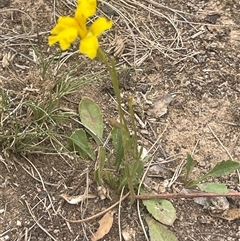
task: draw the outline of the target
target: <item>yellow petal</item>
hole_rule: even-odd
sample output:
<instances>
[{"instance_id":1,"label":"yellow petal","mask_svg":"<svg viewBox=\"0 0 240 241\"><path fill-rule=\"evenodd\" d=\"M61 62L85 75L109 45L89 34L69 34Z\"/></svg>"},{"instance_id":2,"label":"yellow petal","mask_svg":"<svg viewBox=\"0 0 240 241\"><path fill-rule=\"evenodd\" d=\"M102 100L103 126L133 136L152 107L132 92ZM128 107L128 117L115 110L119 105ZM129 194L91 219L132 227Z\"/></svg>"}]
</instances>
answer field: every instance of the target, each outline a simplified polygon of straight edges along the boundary
<instances>
[{"instance_id":1,"label":"yellow petal","mask_svg":"<svg viewBox=\"0 0 240 241\"><path fill-rule=\"evenodd\" d=\"M91 25L89 30L93 35L98 36L100 35L105 31L111 28L112 26L112 21L108 20L104 17L99 17L99 18L95 20L93 24Z\"/></svg>"},{"instance_id":2,"label":"yellow petal","mask_svg":"<svg viewBox=\"0 0 240 241\"><path fill-rule=\"evenodd\" d=\"M80 52L86 55L91 59L94 59L96 57L98 48L99 46L98 40L96 36L90 35L92 36L88 36L82 39L80 43Z\"/></svg>"},{"instance_id":3,"label":"yellow petal","mask_svg":"<svg viewBox=\"0 0 240 241\"><path fill-rule=\"evenodd\" d=\"M82 39L83 38L86 36L87 32L86 24L87 20L87 19L82 13L82 11L80 7L78 7L75 13L75 17L74 17L77 23L78 23L79 35Z\"/></svg>"},{"instance_id":4,"label":"yellow petal","mask_svg":"<svg viewBox=\"0 0 240 241\"><path fill-rule=\"evenodd\" d=\"M67 28L65 29L57 35L53 36L49 36L48 41L50 46L56 43L57 42L59 42L61 50L65 50L70 47L71 43L77 38L78 34L78 30L75 28Z\"/></svg>"},{"instance_id":5,"label":"yellow petal","mask_svg":"<svg viewBox=\"0 0 240 241\"><path fill-rule=\"evenodd\" d=\"M49 36L48 39L48 44L51 46L59 41L59 40L58 36Z\"/></svg>"},{"instance_id":6,"label":"yellow petal","mask_svg":"<svg viewBox=\"0 0 240 241\"><path fill-rule=\"evenodd\" d=\"M75 41L76 37L77 39L78 33L78 29L74 28L68 28L66 29L61 33L61 37L66 39L67 41L71 42Z\"/></svg>"},{"instance_id":7,"label":"yellow petal","mask_svg":"<svg viewBox=\"0 0 240 241\"><path fill-rule=\"evenodd\" d=\"M79 28L78 23L74 18L67 16L65 17L59 17L57 25L52 29L51 33L54 34L58 34L64 30L64 29L69 28L74 28L78 29Z\"/></svg>"},{"instance_id":8,"label":"yellow petal","mask_svg":"<svg viewBox=\"0 0 240 241\"><path fill-rule=\"evenodd\" d=\"M77 13L84 15L86 19L87 18L88 18L94 15L96 11L97 4L97 0L78 0L78 4L77 11L80 11Z\"/></svg>"},{"instance_id":9,"label":"yellow petal","mask_svg":"<svg viewBox=\"0 0 240 241\"><path fill-rule=\"evenodd\" d=\"M65 50L69 48L71 44L69 41L66 41L68 40L63 38L59 40L59 42L61 50L65 51Z\"/></svg>"}]
</instances>

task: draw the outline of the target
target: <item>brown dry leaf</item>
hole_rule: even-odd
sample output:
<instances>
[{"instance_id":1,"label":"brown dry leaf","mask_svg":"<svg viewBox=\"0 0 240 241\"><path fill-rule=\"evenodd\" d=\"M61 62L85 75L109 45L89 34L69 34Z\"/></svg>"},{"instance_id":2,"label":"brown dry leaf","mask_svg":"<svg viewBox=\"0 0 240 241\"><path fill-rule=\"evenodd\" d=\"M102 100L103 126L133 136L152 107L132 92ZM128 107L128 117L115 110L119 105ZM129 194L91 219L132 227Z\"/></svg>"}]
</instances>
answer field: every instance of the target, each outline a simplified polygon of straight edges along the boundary
<instances>
[{"instance_id":1,"label":"brown dry leaf","mask_svg":"<svg viewBox=\"0 0 240 241\"><path fill-rule=\"evenodd\" d=\"M116 211L110 211L108 212L107 212L99 222L99 227L95 234L93 234L92 238L91 236L91 241L96 241L104 237L110 230L112 226L113 222L113 216L115 212Z\"/></svg>"},{"instance_id":2,"label":"brown dry leaf","mask_svg":"<svg viewBox=\"0 0 240 241\"><path fill-rule=\"evenodd\" d=\"M121 56L125 48L125 44L124 39L120 36L115 35L115 37L111 45L112 45L110 52L113 52L114 57L118 57Z\"/></svg>"},{"instance_id":3,"label":"brown dry leaf","mask_svg":"<svg viewBox=\"0 0 240 241\"><path fill-rule=\"evenodd\" d=\"M234 221L232 220L239 219L240 217L240 209L230 209L223 213L223 215L217 215L210 213L211 216L220 218L230 221Z\"/></svg>"},{"instance_id":4,"label":"brown dry leaf","mask_svg":"<svg viewBox=\"0 0 240 241\"><path fill-rule=\"evenodd\" d=\"M240 209L231 209L230 211L229 209L225 217L228 221L230 221L240 218Z\"/></svg>"},{"instance_id":5,"label":"brown dry leaf","mask_svg":"<svg viewBox=\"0 0 240 241\"><path fill-rule=\"evenodd\" d=\"M61 197L70 204L78 204L80 202L84 201L85 199L89 199L96 198L96 196L94 195L88 194L87 196L86 194L74 196L70 196L67 194L64 193L59 196Z\"/></svg>"},{"instance_id":6,"label":"brown dry leaf","mask_svg":"<svg viewBox=\"0 0 240 241\"><path fill-rule=\"evenodd\" d=\"M8 53L4 54L2 60L2 67L4 68L8 67L13 60L15 56L15 55L10 53L9 51Z\"/></svg>"},{"instance_id":7,"label":"brown dry leaf","mask_svg":"<svg viewBox=\"0 0 240 241\"><path fill-rule=\"evenodd\" d=\"M123 231L122 229L122 234L124 241L135 241L135 237L136 233L134 229L129 227L128 225Z\"/></svg>"},{"instance_id":8,"label":"brown dry leaf","mask_svg":"<svg viewBox=\"0 0 240 241\"><path fill-rule=\"evenodd\" d=\"M158 118L166 114L168 109L168 106L173 99L173 96L169 94L165 94L163 95L156 100L154 101L154 105L148 112L148 114L153 115L154 115L154 117Z\"/></svg>"}]
</instances>

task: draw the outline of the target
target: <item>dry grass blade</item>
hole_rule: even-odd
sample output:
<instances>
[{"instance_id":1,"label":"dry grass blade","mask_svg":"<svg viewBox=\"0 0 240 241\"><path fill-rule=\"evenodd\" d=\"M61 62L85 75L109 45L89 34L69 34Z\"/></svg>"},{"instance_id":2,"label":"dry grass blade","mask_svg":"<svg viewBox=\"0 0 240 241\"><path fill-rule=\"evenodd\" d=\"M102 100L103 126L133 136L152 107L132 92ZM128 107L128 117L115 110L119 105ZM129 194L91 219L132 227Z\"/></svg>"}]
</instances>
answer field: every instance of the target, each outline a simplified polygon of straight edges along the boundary
<instances>
[{"instance_id":1,"label":"dry grass blade","mask_svg":"<svg viewBox=\"0 0 240 241\"><path fill-rule=\"evenodd\" d=\"M120 204L118 203L120 203L128 197L130 193L125 194L119 201L118 201L106 209L88 218L77 220L71 220L64 217L60 214L59 215L66 221L72 223L81 223L88 222L97 218L103 215L114 208Z\"/></svg>"},{"instance_id":2,"label":"dry grass blade","mask_svg":"<svg viewBox=\"0 0 240 241\"><path fill-rule=\"evenodd\" d=\"M53 209L55 213L57 213L53 204L52 199L50 196L50 195L45 186L45 184L40 173L33 163L26 157L22 155L22 156L34 169L38 175L40 180L41 180L41 182L43 189L46 193L47 195L52 208Z\"/></svg>"},{"instance_id":3,"label":"dry grass blade","mask_svg":"<svg viewBox=\"0 0 240 241\"><path fill-rule=\"evenodd\" d=\"M176 61L176 58L181 57L187 57L193 53L183 56L178 51L184 49L184 41L183 36L178 26L177 21L174 15L175 15L182 19L185 23L190 24L187 19L183 15L185 13L173 9L158 3L151 1L152 4L157 6L161 8L161 11L157 10L150 5L137 1L122 0L119 2L113 2L115 3L107 2L102 0L100 2L112 8L119 16L119 20L114 24L116 25L121 24L122 19L127 27L128 33L120 27L118 29L117 34L122 36L124 39L128 39L129 33L133 41L133 47L127 45L128 52L124 53L122 57L127 63L131 63L132 56L134 56L133 61L134 66L140 66L147 59L151 56L153 50L156 50L162 54ZM162 31L159 32L159 26L155 26L151 23L153 23L152 18L156 18L155 17L166 20L169 24L168 28L172 29L170 35L175 37L169 37ZM136 16L146 15L146 11L148 14L148 24L145 18L140 18L136 19ZM164 13L168 11L170 13Z\"/></svg>"},{"instance_id":4,"label":"dry grass blade","mask_svg":"<svg viewBox=\"0 0 240 241\"><path fill-rule=\"evenodd\" d=\"M39 222L36 218L32 212L30 207L28 203L27 202L26 200L25 202L27 207L30 214L35 222L39 228L47 234L52 240L57 241L57 239L52 236Z\"/></svg>"}]
</instances>

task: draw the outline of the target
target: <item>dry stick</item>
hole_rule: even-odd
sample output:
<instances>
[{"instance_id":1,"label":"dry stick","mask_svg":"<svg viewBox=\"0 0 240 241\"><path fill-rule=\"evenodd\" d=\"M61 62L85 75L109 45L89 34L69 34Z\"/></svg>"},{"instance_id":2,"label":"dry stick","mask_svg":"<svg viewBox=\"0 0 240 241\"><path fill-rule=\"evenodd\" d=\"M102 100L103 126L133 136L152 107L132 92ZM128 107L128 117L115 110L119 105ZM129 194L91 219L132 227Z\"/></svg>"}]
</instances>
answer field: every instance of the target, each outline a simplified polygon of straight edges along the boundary
<instances>
[{"instance_id":1,"label":"dry stick","mask_svg":"<svg viewBox=\"0 0 240 241\"><path fill-rule=\"evenodd\" d=\"M23 11L18 9L13 8L9 8L7 9L2 9L1 8L0 13L8 12L12 12L10 11L15 12L13 11L19 12L25 15L31 23L31 27L30 31L26 34L24 35L25 34L20 34L18 35L14 33L14 37L16 38L20 38L21 37L30 35L33 31L34 30L34 26L33 21L30 15ZM13 38L11 35L10 38Z\"/></svg>"},{"instance_id":2,"label":"dry stick","mask_svg":"<svg viewBox=\"0 0 240 241\"><path fill-rule=\"evenodd\" d=\"M11 228L13 229L9 229L1 233L0 232L0 237L2 237L8 233L14 230L17 230L17 228ZM2 239L1 238L1 240L2 240Z\"/></svg>"},{"instance_id":3,"label":"dry stick","mask_svg":"<svg viewBox=\"0 0 240 241\"><path fill-rule=\"evenodd\" d=\"M221 146L226 152L231 160L233 160L233 158L227 149L222 143L218 137L216 135L209 124L207 125L211 132L215 138L219 143Z\"/></svg>"},{"instance_id":4,"label":"dry stick","mask_svg":"<svg viewBox=\"0 0 240 241\"><path fill-rule=\"evenodd\" d=\"M99 217L100 216L104 215L106 213L111 210L118 205L129 196L130 192L128 192L125 196L114 204L108 208L97 214L87 218L78 220L71 220L64 217L60 214L59 215L66 221L72 223L80 223L87 222Z\"/></svg>"},{"instance_id":5,"label":"dry stick","mask_svg":"<svg viewBox=\"0 0 240 241\"><path fill-rule=\"evenodd\" d=\"M149 240L145 227L145 226L142 219L140 211L140 206L139 199L137 199L137 210L138 216L143 232L146 239L146 241L150 241ZM146 176L151 164L153 160L153 158L151 158L150 162L149 162L147 167L143 175L138 188L137 194L139 195L142 184ZM156 141L154 144L155 146Z\"/></svg>"},{"instance_id":6,"label":"dry stick","mask_svg":"<svg viewBox=\"0 0 240 241\"><path fill-rule=\"evenodd\" d=\"M17 241L22 241L22 238L25 237L24 241L25 240L27 240L27 238L28 232L29 232L37 225L36 222L29 228L26 228L24 234L22 234L22 232L18 235L17 239L14 240ZM37 221L38 223L43 217L44 216L40 217Z\"/></svg>"},{"instance_id":7,"label":"dry stick","mask_svg":"<svg viewBox=\"0 0 240 241\"><path fill-rule=\"evenodd\" d=\"M41 180L41 182L43 189L46 193L48 197L50 203L54 212L56 213L56 212L55 208L52 202L52 200L45 186L45 184L40 173L33 163L25 156L23 155L21 155L27 162L31 164L31 165L38 175L40 180Z\"/></svg>"},{"instance_id":8,"label":"dry stick","mask_svg":"<svg viewBox=\"0 0 240 241\"><path fill-rule=\"evenodd\" d=\"M119 241L122 241L122 237L121 224L121 206L122 196L124 191L124 187L126 186L124 186L121 192L120 199L120 201L118 211L118 220L119 234Z\"/></svg>"},{"instance_id":9,"label":"dry stick","mask_svg":"<svg viewBox=\"0 0 240 241\"><path fill-rule=\"evenodd\" d=\"M138 195L134 196L139 200L139 199L143 200L152 199L161 199L186 198L193 199L191 198L202 197L226 197L235 196L240 197L240 193L238 192L230 192L226 194L207 193L203 192L198 192L200 193L190 193L186 194L182 193L174 193L156 194L152 194ZM130 193L128 192L124 197L108 208L97 214L87 218L78 220L74 220L68 219L64 217L60 214L58 215L60 216L66 221L70 223L79 223L88 222L101 216L111 210L118 205L129 196Z\"/></svg>"},{"instance_id":10,"label":"dry stick","mask_svg":"<svg viewBox=\"0 0 240 241\"><path fill-rule=\"evenodd\" d=\"M25 202L27 207L30 214L35 222L39 228L47 234L52 240L57 241L44 227L40 224L32 212L30 207L28 203L27 202L26 200Z\"/></svg>"},{"instance_id":11,"label":"dry stick","mask_svg":"<svg viewBox=\"0 0 240 241\"><path fill-rule=\"evenodd\" d=\"M218 137L216 135L209 124L207 125L213 135L219 143L221 146L226 152L231 160L233 160L233 157L232 156L227 149L222 143ZM240 183L240 174L238 170L236 170L238 175L238 183Z\"/></svg>"},{"instance_id":12,"label":"dry stick","mask_svg":"<svg viewBox=\"0 0 240 241\"><path fill-rule=\"evenodd\" d=\"M139 221L141 225L144 235L147 241L149 241L149 239L143 222L140 211L140 206L139 199L137 199L137 210ZM145 171L142 177L139 185L138 188L137 194L139 195L142 184L145 178L150 167L153 160L153 158L151 158L150 162L149 162ZM166 130L167 130L168 126L169 125L167 125L164 130L152 146L148 152L149 154L150 152L156 144L160 139ZM158 148L157 147L153 154L152 156L153 156L155 152L156 152Z\"/></svg>"},{"instance_id":13,"label":"dry stick","mask_svg":"<svg viewBox=\"0 0 240 241\"><path fill-rule=\"evenodd\" d=\"M200 197L235 197L240 197L240 192L230 192L226 194L209 193L203 192L194 193L196 192L192 193L170 193L156 194L152 194L136 195L136 199L146 200L149 199L171 199L182 198L186 198L190 199Z\"/></svg>"},{"instance_id":14,"label":"dry stick","mask_svg":"<svg viewBox=\"0 0 240 241\"><path fill-rule=\"evenodd\" d=\"M102 0L101 2L110 7L120 15L118 16L121 16L127 27L130 33L133 40L134 48L134 64L136 63L137 47L137 45L134 33L133 32L133 31L128 23L128 19L123 13L118 10L119 9L115 7L107 2Z\"/></svg>"},{"instance_id":15,"label":"dry stick","mask_svg":"<svg viewBox=\"0 0 240 241\"><path fill-rule=\"evenodd\" d=\"M139 221L141 225L144 235L147 241L149 241L149 240L144 224L141 216L140 209L139 199L137 199L137 210ZM145 178L150 167L153 160L153 158L151 158L150 162L149 162L147 167L141 179L138 189L137 194L139 195L142 184ZM168 125L166 125L165 128L161 134L152 146L148 151L149 154L155 146L160 140L160 139L163 135L167 129L168 127ZM158 146L152 155L153 157L156 151L157 151L159 146Z\"/></svg>"}]
</instances>

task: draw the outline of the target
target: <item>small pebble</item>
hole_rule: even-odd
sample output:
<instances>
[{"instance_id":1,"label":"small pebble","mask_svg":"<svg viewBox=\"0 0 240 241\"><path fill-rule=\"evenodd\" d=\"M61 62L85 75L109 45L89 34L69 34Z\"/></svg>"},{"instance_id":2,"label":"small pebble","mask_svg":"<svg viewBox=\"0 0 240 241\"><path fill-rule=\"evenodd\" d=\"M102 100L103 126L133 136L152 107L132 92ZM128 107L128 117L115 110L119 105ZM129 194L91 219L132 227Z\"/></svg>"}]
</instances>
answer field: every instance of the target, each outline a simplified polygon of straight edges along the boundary
<instances>
[{"instance_id":1,"label":"small pebble","mask_svg":"<svg viewBox=\"0 0 240 241\"><path fill-rule=\"evenodd\" d=\"M205 161L202 161L198 162L198 165L201 167L205 167L206 166L206 162Z\"/></svg>"},{"instance_id":2,"label":"small pebble","mask_svg":"<svg viewBox=\"0 0 240 241\"><path fill-rule=\"evenodd\" d=\"M57 234L61 231L59 229L55 229L53 232L55 234Z\"/></svg>"},{"instance_id":3,"label":"small pebble","mask_svg":"<svg viewBox=\"0 0 240 241\"><path fill-rule=\"evenodd\" d=\"M21 221L17 220L17 223L16 223L18 227L21 227L22 225Z\"/></svg>"}]
</instances>

